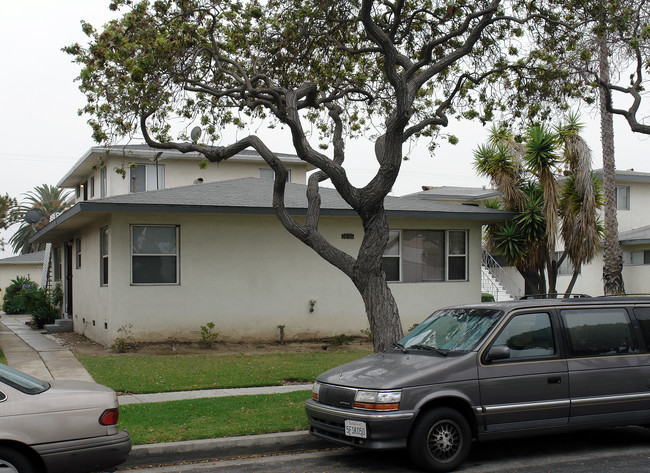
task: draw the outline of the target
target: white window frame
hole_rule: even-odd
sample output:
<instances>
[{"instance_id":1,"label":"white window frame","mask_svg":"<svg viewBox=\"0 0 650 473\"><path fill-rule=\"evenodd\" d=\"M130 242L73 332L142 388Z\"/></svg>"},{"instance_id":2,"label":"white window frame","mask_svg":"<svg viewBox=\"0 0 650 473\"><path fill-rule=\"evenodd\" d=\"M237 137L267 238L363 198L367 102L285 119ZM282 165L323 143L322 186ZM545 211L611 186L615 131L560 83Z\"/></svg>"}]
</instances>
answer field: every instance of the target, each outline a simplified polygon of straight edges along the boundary
<instances>
[{"instance_id":1,"label":"white window frame","mask_svg":"<svg viewBox=\"0 0 650 473\"><path fill-rule=\"evenodd\" d=\"M630 190L630 186L616 186L615 188L616 210L630 210L630 199L631 195ZM624 190L624 196L620 196L622 195Z\"/></svg>"},{"instance_id":2,"label":"white window frame","mask_svg":"<svg viewBox=\"0 0 650 473\"><path fill-rule=\"evenodd\" d=\"M102 198L107 196L107 168L103 166L100 170L100 197Z\"/></svg>"},{"instance_id":3,"label":"white window frame","mask_svg":"<svg viewBox=\"0 0 650 473\"><path fill-rule=\"evenodd\" d=\"M399 247L398 254L394 255L384 255L383 258L399 258L399 280L386 280L391 283L403 282L403 267L402 258L404 253L402 247L404 242L402 235L402 231L444 232L444 266L444 279L434 280L412 281L408 281L408 283L430 283L453 282L465 282L469 281L469 231L465 229L450 229L446 230L440 229L427 229L423 230L411 229L405 229L401 230L391 230L390 233L399 232ZM450 258L463 258L465 265L464 271L465 275L465 279L450 279L449 274ZM450 254L450 233L461 232L464 234L464 253Z\"/></svg>"},{"instance_id":4,"label":"white window frame","mask_svg":"<svg viewBox=\"0 0 650 473\"><path fill-rule=\"evenodd\" d=\"M129 177L129 192L132 193L155 190L165 189L165 169L163 164L152 164L140 163L130 168ZM136 179L135 173L138 168L144 168L144 190L135 190L137 180Z\"/></svg>"},{"instance_id":5,"label":"white window frame","mask_svg":"<svg viewBox=\"0 0 650 473\"><path fill-rule=\"evenodd\" d=\"M265 180L263 179L270 180L275 180L275 172L273 169L261 168L259 170L259 178ZM286 182L291 182L291 169L287 169L287 173L288 173Z\"/></svg>"},{"instance_id":6,"label":"white window frame","mask_svg":"<svg viewBox=\"0 0 650 473\"><path fill-rule=\"evenodd\" d=\"M650 250L634 250L632 251L622 251L623 261L624 266L633 266L650 265Z\"/></svg>"},{"instance_id":7,"label":"white window frame","mask_svg":"<svg viewBox=\"0 0 650 473\"><path fill-rule=\"evenodd\" d=\"M100 257L99 278L100 276L100 286L104 287L109 285L110 274L109 271L109 252L110 254L109 245L109 226L104 227L100 228L99 249Z\"/></svg>"},{"instance_id":8,"label":"white window frame","mask_svg":"<svg viewBox=\"0 0 650 473\"><path fill-rule=\"evenodd\" d=\"M130 283L134 286L175 286L180 285L180 226L172 224L134 224L130 226ZM134 257L159 257L162 256L175 256L175 282L134 282L133 278L134 268ZM134 241L133 237L135 228L139 228L142 227L175 228L175 253L169 253L165 252L157 253L142 253L134 251Z\"/></svg>"}]
</instances>

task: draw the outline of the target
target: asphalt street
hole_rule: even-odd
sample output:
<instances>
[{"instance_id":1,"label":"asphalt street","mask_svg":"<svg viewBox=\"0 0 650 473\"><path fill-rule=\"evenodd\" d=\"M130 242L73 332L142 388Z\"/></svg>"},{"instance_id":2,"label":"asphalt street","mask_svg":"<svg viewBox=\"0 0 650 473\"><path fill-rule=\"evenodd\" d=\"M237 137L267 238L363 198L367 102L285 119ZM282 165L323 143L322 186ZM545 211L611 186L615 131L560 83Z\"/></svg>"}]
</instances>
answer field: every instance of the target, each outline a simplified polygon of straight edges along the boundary
<instances>
[{"instance_id":1,"label":"asphalt street","mask_svg":"<svg viewBox=\"0 0 650 473\"><path fill-rule=\"evenodd\" d=\"M604 429L553 436L486 442L475 445L467 462L457 471L468 473L568 473L637 473L650 471L650 430L639 427ZM282 472L293 473L414 473L419 471L412 467L405 452L367 452L343 448L292 454L273 455L177 465L138 469L137 473L223 473L227 472L266 473Z\"/></svg>"}]
</instances>

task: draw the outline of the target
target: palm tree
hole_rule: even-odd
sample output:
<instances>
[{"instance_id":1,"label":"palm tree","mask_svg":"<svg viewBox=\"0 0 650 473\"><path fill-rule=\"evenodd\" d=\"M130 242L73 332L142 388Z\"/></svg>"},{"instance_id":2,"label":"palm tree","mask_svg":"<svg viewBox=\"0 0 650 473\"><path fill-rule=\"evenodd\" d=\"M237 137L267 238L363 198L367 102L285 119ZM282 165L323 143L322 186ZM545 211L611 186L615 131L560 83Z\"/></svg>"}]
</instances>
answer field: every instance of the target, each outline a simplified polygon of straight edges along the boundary
<instances>
[{"instance_id":1,"label":"palm tree","mask_svg":"<svg viewBox=\"0 0 650 473\"><path fill-rule=\"evenodd\" d=\"M605 202L604 211L605 228L606 228L603 247L603 277L604 295L620 295L625 293L624 282L622 274L623 265L622 256L618 233L618 226L616 204L615 171L614 136L614 131L612 114L607 111L607 95L604 89L600 88L599 93L599 101L601 121L601 133L603 168L603 175ZM598 39L599 47L599 65L600 77L606 82L610 81L609 58L607 43L604 37L600 35Z\"/></svg>"},{"instance_id":2,"label":"palm tree","mask_svg":"<svg viewBox=\"0 0 650 473\"><path fill-rule=\"evenodd\" d=\"M69 205L66 200L70 193L57 187L45 184L36 187L33 191L25 193L26 198L19 207L19 212L22 219L29 210L36 210L40 213L41 217L37 223L31 224L24 221L14 235L9 239L9 243L12 247L14 252L23 254L35 252L44 249L44 244L30 244L29 239L48 224L52 218L66 209Z\"/></svg>"},{"instance_id":3,"label":"palm tree","mask_svg":"<svg viewBox=\"0 0 650 473\"><path fill-rule=\"evenodd\" d=\"M506 133L493 130L489 146L481 146L475 153L475 167L480 174L491 178L501 192L505 208L518 214L506 224L488 226L487 239L522 275L526 283L526 293L557 293L556 284L559 267L568 256L574 266L574 276L566 292L571 292L581 265L592 260L599 246L600 237L597 210L602 204L597 180L591 170L591 151L579 134L582 127L576 115L570 115L567 124L556 127L555 132L543 127L533 127L528 131L525 145L519 148L502 144ZM565 244L565 251L559 259L555 254L555 241L560 234ZM563 174L568 176L562 187L558 181L560 174L560 166L564 166ZM526 198L520 201L520 195L512 189L515 185ZM518 168L516 162L523 162L523 168Z\"/></svg>"}]
</instances>

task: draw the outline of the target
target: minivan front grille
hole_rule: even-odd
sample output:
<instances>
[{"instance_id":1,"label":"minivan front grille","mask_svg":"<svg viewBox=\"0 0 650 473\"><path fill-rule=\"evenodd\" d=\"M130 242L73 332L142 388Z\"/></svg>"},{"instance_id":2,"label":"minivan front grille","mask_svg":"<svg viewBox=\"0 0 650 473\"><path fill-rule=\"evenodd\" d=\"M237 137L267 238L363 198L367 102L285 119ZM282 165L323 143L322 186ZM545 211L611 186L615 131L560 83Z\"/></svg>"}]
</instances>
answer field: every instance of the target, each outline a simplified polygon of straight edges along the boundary
<instances>
[{"instance_id":1,"label":"minivan front grille","mask_svg":"<svg viewBox=\"0 0 650 473\"><path fill-rule=\"evenodd\" d=\"M357 390L343 387L325 384L320 385L319 398L319 403L341 408L352 408Z\"/></svg>"}]
</instances>

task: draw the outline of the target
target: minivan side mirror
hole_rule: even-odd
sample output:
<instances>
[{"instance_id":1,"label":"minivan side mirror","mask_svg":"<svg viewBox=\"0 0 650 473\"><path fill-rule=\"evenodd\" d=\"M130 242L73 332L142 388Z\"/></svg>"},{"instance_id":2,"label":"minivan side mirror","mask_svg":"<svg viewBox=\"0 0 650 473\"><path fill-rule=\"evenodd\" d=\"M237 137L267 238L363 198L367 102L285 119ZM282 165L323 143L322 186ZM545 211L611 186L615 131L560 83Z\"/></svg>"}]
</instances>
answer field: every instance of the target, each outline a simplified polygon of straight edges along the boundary
<instances>
[{"instance_id":1,"label":"minivan side mirror","mask_svg":"<svg viewBox=\"0 0 650 473\"><path fill-rule=\"evenodd\" d=\"M486 357L486 362L491 362L497 360L501 360L510 358L510 349L506 346L493 346L489 351Z\"/></svg>"}]
</instances>

